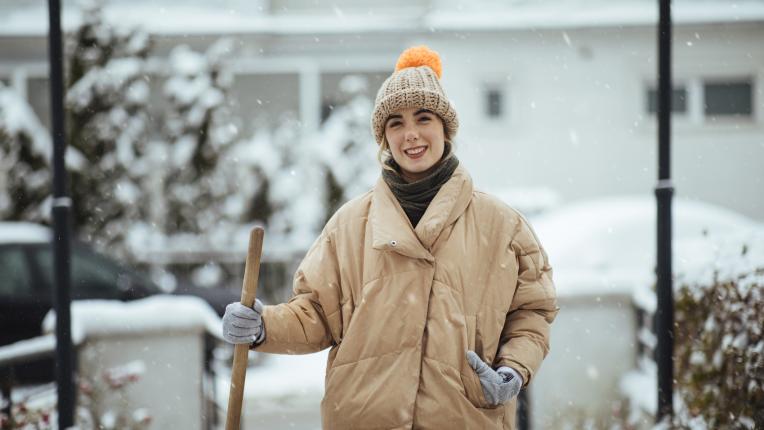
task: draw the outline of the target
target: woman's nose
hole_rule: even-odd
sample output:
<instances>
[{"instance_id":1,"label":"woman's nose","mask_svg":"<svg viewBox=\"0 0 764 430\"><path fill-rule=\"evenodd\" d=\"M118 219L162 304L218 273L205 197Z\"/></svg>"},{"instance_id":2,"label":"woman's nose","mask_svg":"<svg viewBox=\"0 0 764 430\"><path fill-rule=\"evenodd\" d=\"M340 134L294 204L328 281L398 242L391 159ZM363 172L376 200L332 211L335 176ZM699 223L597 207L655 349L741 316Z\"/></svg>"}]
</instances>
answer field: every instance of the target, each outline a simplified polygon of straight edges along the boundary
<instances>
[{"instance_id":1,"label":"woman's nose","mask_svg":"<svg viewBox=\"0 0 764 430\"><path fill-rule=\"evenodd\" d=\"M405 136L406 141L413 141L417 139L418 138L418 134L415 129L410 129L406 131Z\"/></svg>"}]
</instances>

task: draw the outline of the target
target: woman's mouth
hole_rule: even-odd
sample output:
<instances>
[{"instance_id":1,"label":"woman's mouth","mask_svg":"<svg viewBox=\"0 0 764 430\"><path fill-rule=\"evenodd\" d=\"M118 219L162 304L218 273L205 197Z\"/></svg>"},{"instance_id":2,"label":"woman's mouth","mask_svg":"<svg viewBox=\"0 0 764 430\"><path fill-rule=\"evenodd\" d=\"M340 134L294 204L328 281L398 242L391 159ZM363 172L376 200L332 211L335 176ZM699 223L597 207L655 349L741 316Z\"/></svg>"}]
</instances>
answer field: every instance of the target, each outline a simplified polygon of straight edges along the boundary
<instances>
[{"instance_id":1,"label":"woman's mouth","mask_svg":"<svg viewBox=\"0 0 764 430\"><path fill-rule=\"evenodd\" d=\"M409 158L413 159L417 159L422 157L426 151L427 147L425 146L420 146L412 148L411 148L404 151Z\"/></svg>"}]
</instances>

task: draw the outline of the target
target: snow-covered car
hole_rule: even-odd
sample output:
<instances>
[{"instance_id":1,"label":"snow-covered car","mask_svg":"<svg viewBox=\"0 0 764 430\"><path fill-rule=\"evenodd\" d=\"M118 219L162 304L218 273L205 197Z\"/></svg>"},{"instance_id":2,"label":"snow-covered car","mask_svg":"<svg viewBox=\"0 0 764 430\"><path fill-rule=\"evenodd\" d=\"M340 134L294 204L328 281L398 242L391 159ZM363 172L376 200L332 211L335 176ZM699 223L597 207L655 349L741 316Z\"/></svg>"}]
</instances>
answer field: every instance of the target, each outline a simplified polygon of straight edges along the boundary
<instances>
[{"instance_id":1,"label":"snow-covered car","mask_svg":"<svg viewBox=\"0 0 764 430\"><path fill-rule=\"evenodd\" d=\"M19 222L0 222L0 346L42 335L42 320L53 305L53 281L52 252L50 244L51 230L41 225ZM163 293L163 291L141 272L127 267L108 257L98 253L83 243L74 242L72 246L71 263L71 295L73 300L92 299L109 299L127 301ZM197 296L204 299L221 317L227 304L240 299L238 292L229 289L201 288L189 285L180 285L172 294ZM42 380L48 371L40 371ZM54 368L50 365L50 373ZM22 371L20 376L27 372Z\"/></svg>"}]
</instances>

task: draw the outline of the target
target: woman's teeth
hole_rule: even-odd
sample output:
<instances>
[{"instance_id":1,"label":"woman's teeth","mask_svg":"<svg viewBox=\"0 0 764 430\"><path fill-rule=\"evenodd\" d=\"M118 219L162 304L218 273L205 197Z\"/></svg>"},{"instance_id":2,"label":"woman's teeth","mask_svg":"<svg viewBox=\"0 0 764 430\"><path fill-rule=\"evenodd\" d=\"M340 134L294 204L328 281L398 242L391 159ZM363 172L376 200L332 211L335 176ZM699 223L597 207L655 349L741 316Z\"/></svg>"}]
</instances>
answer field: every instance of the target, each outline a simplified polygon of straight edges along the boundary
<instances>
[{"instance_id":1,"label":"woman's teeth","mask_svg":"<svg viewBox=\"0 0 764 430\"><path fill-rule=\"evenodd\" d=\"M406 150L405 152L409 155L417 155L423 152L427 148L423 146L424 147L419 147Z\"/></svg>"}]
</instances>

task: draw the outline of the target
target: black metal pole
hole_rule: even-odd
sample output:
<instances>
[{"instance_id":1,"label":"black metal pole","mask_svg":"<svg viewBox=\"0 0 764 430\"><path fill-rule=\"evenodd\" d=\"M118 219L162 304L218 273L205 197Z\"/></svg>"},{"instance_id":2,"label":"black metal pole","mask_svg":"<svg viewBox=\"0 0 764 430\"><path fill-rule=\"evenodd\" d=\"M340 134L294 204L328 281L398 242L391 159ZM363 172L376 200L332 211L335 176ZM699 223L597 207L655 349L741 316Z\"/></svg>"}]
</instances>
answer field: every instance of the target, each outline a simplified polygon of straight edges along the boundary
<instances>
[{"instance_id":1,"label":"black metal pole","mask_svg":"<svg viewBox=\"0 0 764 430\"><path fill-rule=\"evenodd\" d=\"M673 383L674 315L672 269L672 214L671 207L674 188L671 181L670 166L671 110L672 105L671 46L672 40L671 5L670 0L659 0L660 15L658 33L658 123L659 169L658 182L655 190L657 202L657 290L656 333L658 341L656 356L658 372L658 410L656 416L657 421L673 415Z\"/></svg>"},{"instance_id":2,"label":"black metal pole","mask_svg":"<svg viewBox=\"0 0 764 430\"><path fill-rule=\"evenodd\" d=\"M70 226L69 222L71 201L67 194L67 174L65 164L66 143L64 137L64 103L63 57L60 18L60 2L56 0L49 0L49 52L53 157L53 203L52 207L53 231L52 245L54 260L54 300L56 315L56 370L58 405L58 428L64 430L74 426L75 389L73 365L73 351L71 339L70 290Z\"/></svg>"},{"instance_id":3,"label":"black metal pole","mask_svg":"<svg viewBox=\"0 0 764 430\"><path fill-rule=\"evenodd\" d=\"M518 397L517 404L517 426L518 430L531 430L531 423L530 419L531 415L530 392L530 386L520 392Z\"/></svg>"}]
</instances>

